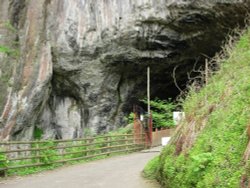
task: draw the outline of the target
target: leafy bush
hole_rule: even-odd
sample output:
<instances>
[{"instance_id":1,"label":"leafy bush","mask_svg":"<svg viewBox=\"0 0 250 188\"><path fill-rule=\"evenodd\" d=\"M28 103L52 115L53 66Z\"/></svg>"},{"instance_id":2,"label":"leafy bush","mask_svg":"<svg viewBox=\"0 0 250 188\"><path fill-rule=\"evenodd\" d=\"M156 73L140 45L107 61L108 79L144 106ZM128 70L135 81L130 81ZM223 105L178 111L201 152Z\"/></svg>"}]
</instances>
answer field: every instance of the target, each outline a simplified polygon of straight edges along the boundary
<instances>
[{"instance_id":1,"label":"leafy bush","mask_svg":"<svg viewBox=\"0 0 250 188\"><path fill-rule=\"evenodd\" d=\"M0 154L0 169L3 169L9 166L8 165L9 162L5 153L1 153ZM6 171L4 170L0 170L0 176L5 176L6 175ZM1 149L0 149L0 152L3 150Z\"/></svg>"},{"instance_id":2,"label":"leafy bush","mask_svg":"<svg viewBox=\"0 0 250 188\"><path fill-rule=\"evenodd\" d=\"M127 118L126 116L126 119L129 125L130 124L134 122L134 113L132 111L128 116Z\"/></svg>"},{"instance_id":3,"label":"leafy bush","mask_svg":"<svg viewBox=\"0 0 250 188\"><path fill-rule=\"evenodd\" d=\"M8 166L8 162L6 154L2 153L0 153L0 168L6 168Z\"/></svg>"},{"instance_id":4,"label":"leafy bush","mask_svg":"<svg viewBox=\"0 0 250 188\"><path fill-rule=\"evenodd\" d=\"M49 164L53 162L54 161L58 160L59 158L58 156L54 156L58 154L56 149L53 149L57 144L51 141L47 141L49 142L39 144L39 147L42 148L50 148L48 149L39 151L39 152L42 157L40 158L40 162L42 163Z\"/></svg>"},{"instance_id":5,"label":"leafy bush","mask_svg":"<svg viewBox=\"0 0 250 188\"><path fill-rule=\"evenodd\" d=\"M151 111L153 119L153 124L154 128L169 128L174 127L173 115L172 114L176 106L171 100L172 99L164 100L156 99L150 101ZM147 104L147 100L143 99L145 100L140 100L144 103Z\"/></svg>"},{"instance_id":6,"label":"leafy bush","mask_svg":"<svg viewBox=\"0 0 250 188\"><path fill-rule=\"evenodd\" d=\"M149 179L156 179L158 167L159 167L159 156L157 156L154 158L150 161L149 161L143 171L143 176Z\"/></svg>"}]
</instances>

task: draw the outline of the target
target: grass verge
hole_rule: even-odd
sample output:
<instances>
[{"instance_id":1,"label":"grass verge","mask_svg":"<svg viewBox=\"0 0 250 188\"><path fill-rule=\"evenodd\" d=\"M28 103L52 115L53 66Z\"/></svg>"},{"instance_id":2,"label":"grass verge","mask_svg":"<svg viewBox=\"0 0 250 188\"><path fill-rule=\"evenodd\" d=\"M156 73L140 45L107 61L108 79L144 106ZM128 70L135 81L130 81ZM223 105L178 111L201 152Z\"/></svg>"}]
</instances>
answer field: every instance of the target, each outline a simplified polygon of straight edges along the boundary
<instances>
[{"instance_id":1,"label":"grass verge","mask_svg":"<svg viewBox=\"0 0 250 188\"><path fill-rule=\"evenodd\" d=\"M249 124L250 114L250 29L240 39L233 48L229 47L226 48L227 59L220 61L221 68L209 81L208 85L198 92L191 91L183 104L187 119L182 126L184 128L190 126L190 121L195 122L194 131L199 134L194 134L184 141L187 142L194 140L192 147L186 151L176 155L176 147L174 142L163 150L158 162L151 161L146 167L144 171L149 171L148 175L151 177L156 177L164 187L173 188L177 187L180 188L215 188L235 188L240 187L240 180L243 173L250 177L250 173L246 168L242 158L248 142L246 129ZM205 119L205 127L202 125Z\"/></svg>"}]
</instances>

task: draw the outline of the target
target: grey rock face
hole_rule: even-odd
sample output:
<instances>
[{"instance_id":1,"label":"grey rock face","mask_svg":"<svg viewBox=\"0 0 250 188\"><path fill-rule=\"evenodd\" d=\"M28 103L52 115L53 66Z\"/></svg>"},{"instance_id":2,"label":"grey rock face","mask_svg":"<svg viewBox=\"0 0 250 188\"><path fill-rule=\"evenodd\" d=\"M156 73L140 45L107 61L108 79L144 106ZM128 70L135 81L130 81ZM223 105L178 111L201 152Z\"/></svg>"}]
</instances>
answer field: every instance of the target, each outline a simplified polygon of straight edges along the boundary
<instances>
[{"instance_id":1,"label":"grey rock face","mask_svg":"<svg viewBox=\"0 0 250 188\"><path fill-rule=\"evenodd\" d=\"M80 137L82 136L81 117L81 110L76 101L70 98L64 98L60 99L56 98L54 99L60 101L53 101L55 102L51 105L53 106L46 106L43 112L39 122L41 127L44 132L44 138L55 138L55 137L59 139L63 138L64 139L68 139Z\"/></svg>"},{"instance_id":2,"label":"grey rock face","mask_svg":"<svg viewBox=\"0 0 250 188\"><path fill-rule=\"evenodd\" d=\"M222 42L229 31L239 25L244 25L244 19L250 7L249 1L243 1L233 0L229 1L175 0L102 0L98 1L88 0L62 0L18 1L12 0L9 5L9 18L18 30L19 47L21 54L13 76L14 80L13 89L9 96L8 111L3 110L1 135L2 139L31 139L35 126L42 128L44 132L44 138L74 138L83 136L87 132L99 133L112 130L126 123L123 117L130 109L132 102L145 95L146 73L146 67L150 65L152 70L152 96L170 96L175 94L171 73L174 67L178 65L177 78L180 83L185 82L186 78L186 72L191 69L196 61L201 62L205 59L203 55L211 56L220 49Z\"/></svg>"}]
</instances>

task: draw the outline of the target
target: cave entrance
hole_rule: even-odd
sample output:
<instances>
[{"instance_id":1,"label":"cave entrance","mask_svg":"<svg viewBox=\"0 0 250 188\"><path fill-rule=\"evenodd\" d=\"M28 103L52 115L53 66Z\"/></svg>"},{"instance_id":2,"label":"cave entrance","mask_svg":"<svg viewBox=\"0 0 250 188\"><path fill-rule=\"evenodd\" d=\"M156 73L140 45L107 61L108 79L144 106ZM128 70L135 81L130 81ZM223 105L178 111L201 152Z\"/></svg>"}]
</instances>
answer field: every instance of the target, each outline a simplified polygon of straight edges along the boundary
<instances>
[{"instance_id":1,"label":"cave entrance","mask_svg":"<svg viewBox=\"0 0 250 188\"><path fill-rule=\"evenodd\" d=\"M173 111L183 115L182 107L178 99L185 97L181 95L186 92L188 87L193 81L197 82L199 87L202 88L205 82L206 64L207 60L200 58L198 62L196 59L189 60L182 64L174 64L160 67L156 64L150 64L150 87L148 86L148 82L147 67L144 67L142 71L140 76L144 78L140 84L136 87L138 95L135 95L130 104L130 113L135 105L140 107L144 113L144 114L148 114L148 100L147 91L150 89L151 111L153 114L153 130L157 129L172 128L176 126L176 124Z\"/></svg>"},{"instance_id":2,"label":"cave entrance","mask_svg":"<svg viewBox=\"0 0 250 188\"><path fill-rule=\"evenodd\" d=\"M159 65L150 65L150 99L153 100L159 99L160 100L169 100L175 103L181 93L185 91L187 87L189 80L190 73L193 68L193 64L188 66L183 65L175 66L177 65L167 66L161 66L159 69ZM130 105L134 104L142 106L147 111L147 105L140 100L147 100L147 67L144 67L138 75L140 75L140 81L136 80L138 84L134 87L134 90L129 100ZM191 77L195 77L193 72ZM136 77L129 76L133 79Z\"/></svg>"}]
</instances>

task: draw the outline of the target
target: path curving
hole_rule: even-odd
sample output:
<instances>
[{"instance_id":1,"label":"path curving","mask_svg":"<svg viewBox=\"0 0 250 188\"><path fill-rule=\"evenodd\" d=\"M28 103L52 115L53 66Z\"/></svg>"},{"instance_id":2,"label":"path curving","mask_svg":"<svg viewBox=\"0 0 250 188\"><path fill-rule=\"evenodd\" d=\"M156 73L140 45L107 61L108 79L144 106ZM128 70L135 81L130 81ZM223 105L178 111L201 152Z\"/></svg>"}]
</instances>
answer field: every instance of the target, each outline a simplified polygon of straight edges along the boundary
<instances>
[{"instance_id":1,"label":"path curving","mask_svg":"<svg viewBox=\"0 0 250 188\"><path fill-rule=\"evenodd\" d=\"M160 186L153 182L148 181L141 177L141 173L143 169L147 162L155 156L159 154L158 150L154 150L152 151L142 152L130 154L125 156L121 156L113 157L107 159L99 160L83 164L79 164L65 167L51 171L49 171L30 176L15 178L11 178L0 182L0 188L159 188Z\"/></svg>"}]
</instances>

